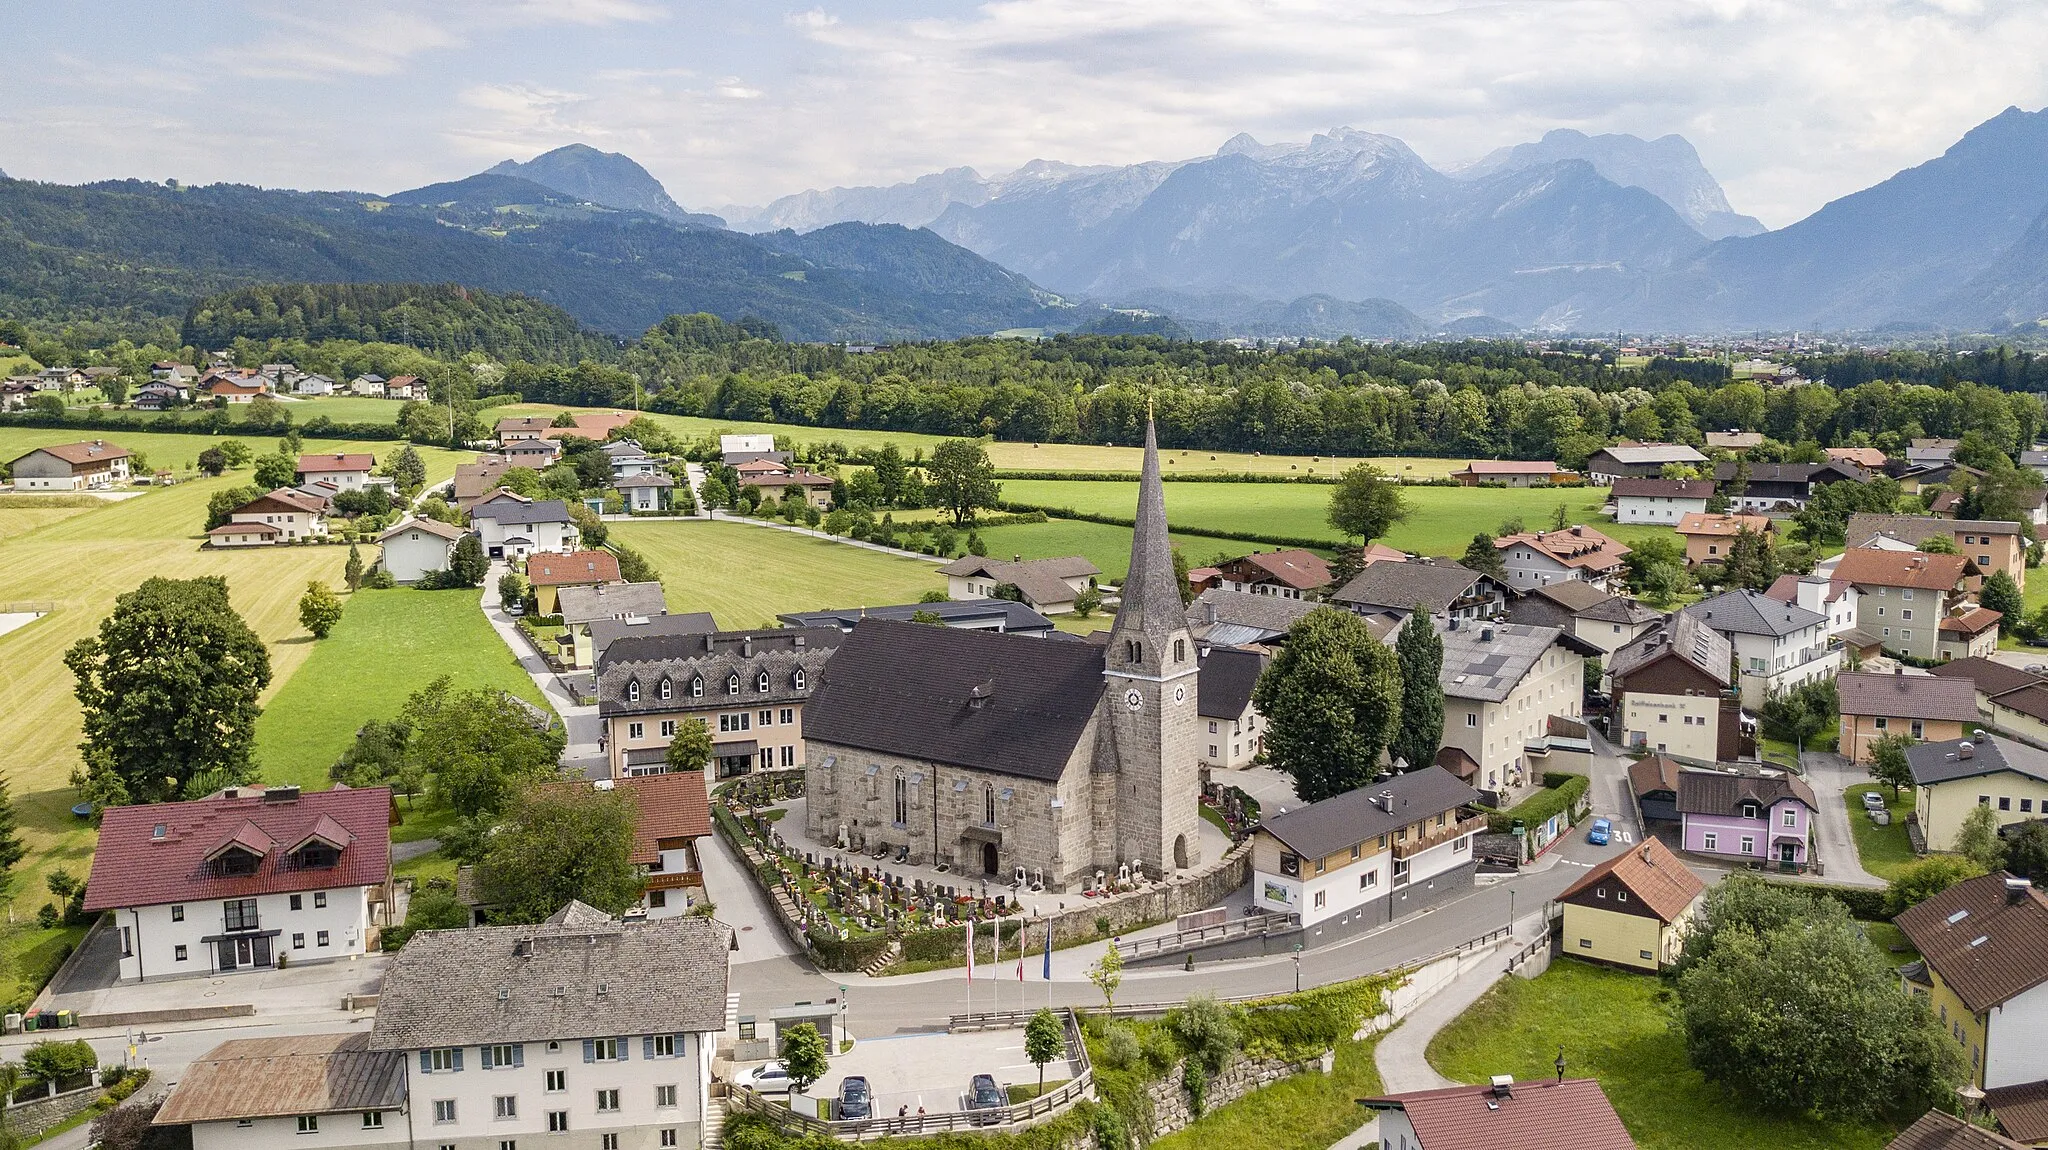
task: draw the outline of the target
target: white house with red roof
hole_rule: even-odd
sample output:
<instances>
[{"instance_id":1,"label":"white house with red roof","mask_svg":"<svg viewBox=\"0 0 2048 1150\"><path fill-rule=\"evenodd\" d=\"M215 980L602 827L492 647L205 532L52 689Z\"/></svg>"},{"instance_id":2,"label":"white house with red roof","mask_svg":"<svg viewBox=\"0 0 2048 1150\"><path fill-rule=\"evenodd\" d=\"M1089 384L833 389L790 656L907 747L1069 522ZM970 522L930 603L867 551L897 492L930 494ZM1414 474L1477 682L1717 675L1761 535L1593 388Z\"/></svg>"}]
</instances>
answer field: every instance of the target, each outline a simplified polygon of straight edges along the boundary
<instances>
[{"instance_id":1,"label":"white house with red roof","mask_svg":"<svg viewBox=\"0 0 2048 1150\"><path fill-rule=\"evenodd\" d=\"M296 471L300 484L327 483L342 491L362 490L370 485L369 481L376 464L375 455L368 453L331 452L327 453L300 455Z\"/></svg>"},{"instance_id":2,"label":"white house with red roof","mask_svg":"<svg viewBox=\"0 0 2048 1150\"><path fill-rule=\"evenodd\" d=\"M232 788L198 801L105 809L84 903L87 913L112 912L122 981L152 980L276 967L286 955L292 964L360 957L387 909L391 869L389 829L390 789L382 787L311 792L280 786Z\"/></svg>"}]
</instances>

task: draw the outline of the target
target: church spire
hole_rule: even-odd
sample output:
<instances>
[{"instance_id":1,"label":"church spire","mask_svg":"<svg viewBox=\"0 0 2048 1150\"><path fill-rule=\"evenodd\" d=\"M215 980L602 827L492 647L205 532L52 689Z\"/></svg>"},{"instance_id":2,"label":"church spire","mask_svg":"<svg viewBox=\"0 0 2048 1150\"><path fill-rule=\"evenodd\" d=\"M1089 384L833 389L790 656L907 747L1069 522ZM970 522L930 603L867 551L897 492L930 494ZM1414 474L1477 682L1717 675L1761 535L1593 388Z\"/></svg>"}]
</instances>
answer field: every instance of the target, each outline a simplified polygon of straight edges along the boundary
<instances>
[{"instance_id":1,"label":"church spire","mask_svg":"<svg viewBox=\"0 0 2048 1150\"><path fill-rule=\"evenodd\" d=\"M1185 612L1172 560L1155 429L1148 412L1139 495L1130 563L1112 635L1138 629L1158 639L1185 626Z\"/></svg>"}]
</instances>

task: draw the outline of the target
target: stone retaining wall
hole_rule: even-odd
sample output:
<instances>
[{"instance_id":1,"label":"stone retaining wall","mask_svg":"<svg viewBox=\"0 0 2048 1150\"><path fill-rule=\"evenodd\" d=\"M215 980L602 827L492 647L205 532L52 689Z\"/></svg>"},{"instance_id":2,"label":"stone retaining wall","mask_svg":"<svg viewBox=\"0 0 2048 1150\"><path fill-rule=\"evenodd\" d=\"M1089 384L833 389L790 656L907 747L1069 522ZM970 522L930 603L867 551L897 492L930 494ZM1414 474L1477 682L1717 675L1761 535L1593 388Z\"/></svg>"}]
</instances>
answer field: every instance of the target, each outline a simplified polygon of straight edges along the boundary
<instances>
[{"instance_id":1,"label":"stone retaining wall","mask_svg":"<svg viewBox=\"0 0 2048 1150\"><path fill-rule=\"evenodd\" d=\"M1297 1074L1312 1072L1327 1073L1330 1067L1328 1058L1293 1062L1274 1059L1254 1059L1238 1056L1208 1083L1204 1092L1203 1113L1208 1113L1237 1101L1253 1091ZM1152 1114L1151 1129L1138 1132L1141 1142L1148 1143L1184 1129L1199 1119L1182 1084L1183 1063L1176 1063L1166 1076L1147 1087Z\"/></svg>"}]
</instances>

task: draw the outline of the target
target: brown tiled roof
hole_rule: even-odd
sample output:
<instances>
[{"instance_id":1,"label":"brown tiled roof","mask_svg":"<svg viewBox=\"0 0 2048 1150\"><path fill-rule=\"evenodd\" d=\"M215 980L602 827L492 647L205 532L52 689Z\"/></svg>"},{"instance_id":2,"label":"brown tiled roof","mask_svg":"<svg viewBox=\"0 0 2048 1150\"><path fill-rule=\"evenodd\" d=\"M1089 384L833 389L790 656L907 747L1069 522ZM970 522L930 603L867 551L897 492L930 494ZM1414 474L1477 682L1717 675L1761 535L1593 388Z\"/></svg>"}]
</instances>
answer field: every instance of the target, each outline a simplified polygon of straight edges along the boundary
<instances>
[{"instance_id":1,"label":"brown tiled roof","mask_svg":"<svg viewBox=\"0 0 2048 1150\"><path fill-rule=\"evenodd\" d=\"M2009 892L2003 871L1971 878L1902 912L1894 920L1926 961L1972 1012L1986 1011L2048 980L2048 896L2030 885Z\"/></svg>"},{"instance_id":2,"label":"brown tiled roof","mask_svg":"<svg viewBox=\"0 0 2048 1150\"><path fill-rule=\"evenodd\" d=\"M2003 616L2002 612L1979 606L1960 613L1943 618L1939 625L1939 630L1970 635L1980 634L1999 623Z\"/></svg>"},{"instance_id":3,"label":"brown tiled roof","mask_svg":"<svg viewBox=\"0 0 2048 1150\"><path fill-rule=\"evenodd\" d=\"M633 791L638 805L632 861L645 866L657 860L662 839L700 838L711 833L707 786L703 771L681 771L628 777L617 780L615 784Z\"/></svg>"},{"instance_id":4,"label":"brown tiled roof","mask_svg":"<svg viewBox=\"0 0 2048 1150\"><path fill-rule=\"evenodd\" d=\"M1844 552L1831 578L1838 581L1859 585L1912 588L1946 591L1956 586L1963 577L1966 560L1960 555L1922 553L1917 551L1898 552L1859 548Z\"/></svg>"},{"instance_id":5,"label":"brown tiled roof","mask_svg":"<svg viewBox=\"0 0 2048 1150\"><path fill-rule=\"evenodd\" d=\"M225 1041L189 1065L154 1120L156 1125L398 1109L405 1100L405 1053L368 1051L369 1033L361 1030L351 1033L306 1034Z\"/></svg>"},{"instance_id":6,"label":"brown tiled roof","mask_svg":"<svg viewBox=\"0 0 2048 1150\"><path fill-rule=\"evenodd\" d=\"M1509 1097L1496 1099L1491 1086L1469 1085L1363 1099L1364 1105L1377 1110L1402 1109L1425 1150L1638 1150L1597 1081L1589 1079L1513 1083Z\"/></svg>"},{"instance_id":7,"label":"brown tiled roof","mask_svg":"<svg viewBox=\"0 0 2048 1150\"><path fill-rule=\"evenodd\" d=\"M53 456L75 466L129 457L131 453L125 449L104 441L91 441L66 444L45 446L36 450Z\"/></svg>"},{"instance_id":8,"label":"brown tiled roof","mask_svg":"<svg viewBox=\"0 0 2048 1150\"><path fill-rule=\"evenodd\" d=\"M2048 1140L2048 1080L2019 1085L1986 1090L1985 1102L1997 1118L2002 1129L2011 1137L2027 1144L2038 1144Z\"/></svg>"},{"instance_id":9,"label":"brown tiled roof","mask_svg":"<svg viewBox=\"0 0 2048 1150\"><path fill-rule=\"evenodd\" d=\"M1616 597L1584 580L1567 580L1537 587L1530 590L1528 594L1542 597L1556 603L1573 613L1582 612Z\"/></svg>"},{"instance_id":10,"label":"brown tiled roof","mask_svg":"<svg viewBox=\"0 0 2048 1150\"><path fill-rule=\"evenodd\" d=\"M1771 522L1766 516L1687 512L1680 520L1675 530L1679 535L1695 535L1720 537L1737 535L1743 529L1759 533L1766 533L1774 530Z\"/></svg>"},{"instance_id":11,"label":"brown tiled roof","mask_svg":"<svg viewBox=\"0 0 2048 1150\"><path fill-rule=\"evenodd\" d=\"M407 517L377 536L379 542L385 542L403 532L410 530L421 530L450 541L457 541L466 533L460 528L430 518L420 517Z\"/></svg>"},{"instance_id":12,"label":"brown tiled roof","mask_svg":"<svg viewBox=\"0 0 2048 1150\"><path fill-rule=\"evenodd\" d=\"M1670 791L1675 796L1680 765L1673 759L1660 755L1651 755L1636 761L1627 769L1632 791L1638 798L1656 791Z\"/></svg>"},{"instance_id":13,"label":"brown tiled roof","mask_svg":"<svg viewBox=\"0 0 2048 1150\"><path fill-rule=\"evenodd\" d=\"M1937 517L1856 513L1849 518L1845 531L1846 542L1853 548L1868 541L1873 536L1884 535L1915 545L1935 537L1949 538L1958 533L2016 535L2021 532L2021 525L2015 521L1962 520Z\"/></svg>"},{"instance_id":14,"label":"brown tiled roof","mask_svg":"<svg viewBox=\"0 0 2048 1150\"><path fill-rule=\"evenodd\" d=\"M1938 678L1957 678L1973 682L1977 691L1989 696L2044 682L2042 677L2005 663L1978 656L1950 660L1931 669L1931 674Z\"/></svg>"},{"instance_id":15,"label":"brown tiled roof","mask_svg":"<svg viewBox=\"0 0 2048 1150\"><path fill-rule=\"evenodd\" d=\"M1824 449L1828 459L1874 469L1881 469L1887 464L1887 458L1882 450L1872 447L1832 447Z\"/></svg>"},{"instance_id":16,"label":"brown tiled roof","mask_svg":"<svg viewBox=\"0 0 2048 1150\"><path fill-rule=\"evenodd\" d=\"M1496 548L1503 549L1519 544L1528 545L1564 565L1598 571L1618 567L1623 559L1632 550L1590 527L1576 526L1559 531L1529 532L1499 537L1495 541Z\"/></svg>"},{"instance_id":17,"label":"brown tiled roof","mask_svg":"<svg viewBox=\"0 0 2048 1150\"><path fill-rule=\"evenodd\" d=\"M1475 475L1548 475L1559 471L1555 461L1483 460L1468 461L1465 471Z\"/></svg>"},{"instance_id":18,"label":"brown tiled roof","mask_svg":"<svg viewBox=\"0 0 2048 1150\"><path fill-rule=\"evenodd\" d=\"M1646 836L1641 844L1597 865L1556 897L1561 900L1590 887L1611 875L1667 923L1674 922L1705 888L1705 883L1679 860L1659 839Z\"/></svg>"},{"instance_id":19,"label":"brown tiled roof","mask_svg":"<svg viewBox=\"0 0 2048 1150\"><path fill-rule=\"evenodd\" d=\"M282 529L271 524L243 521L245 522L232 522L209 530L206 534L222 536L253 533L264 534L282 534Z\"/></svg>"},{"instance_id":20,"label":"brown tiled roof","mask_svg":"<svg viewBox=\"0 0 2048 1150\"><path fill-rule=\"evenodd\" d=\"M1267 552L1255 552L1240 559L1261 569L1278 581L1292 588L1304 590L1320 587L1332 582L1328 563L1312 552L1300 548Z\"/></svg>"},{"instance_id":21,"label":"brown tiled roof","mask_svg":"<svg viewBox=\"0 0 2048 1150\"><path fill-rule=\"evenodd\" d=\"M1973 722L1978 719L1974 684L1966 679L1920 675L1844 672L1836 677L1841 714L1892 718Z\"/></svg>"},{"instance_id":22,"label":"brown tiled roof","mask_svg":"<svg viewBox=\"0 0 2048 1150\"><path fill-rule=\"evenodd\" d=\"M374 455L367 453L324 453L300 455L297 470L301 473L371 471L375 465Z\"/></svg>"},{"instance_id":23,"label":"brown tiled roof","mask_svg":"<svg viewBox=\"0 0 2048 1150\"><path fill-rule=\"evenodd\" d=\"M494 426L494 433L499 435L515 431L543 431L552 426L553 416L513 416L500 419Z\"/></svg>"},{"instance_id":24,"label":"brown tiled roof","mask_svg":"<svg viewBox=\"0 0 2048 1150\"><path fill-rule=\"evenodd\" d=\"M1886 1146L1886 1150L2005 1150L2010 1147L2024 1150L2023 1144L1976 1126L1965 1120L1939 1110L1931 1110Z\"/></svg>"},{"instance_id":25,"label":"brown tiled roof","mask_svg":"<svg viewBox=\"0 0 2048 1150\"><path fill-rule=\"evenodd\" d=\"M326 514L329 506L327 499L293 488L278 488L234 509L234 513L243 513L266 503L280 504L293 511L318 515Z\"/></svg>"},{"instance_id":26,"label":"brown tiled roof","mask_svg":"<svg viewBox=\"0 0 2048 1150\"><path fill-rule=\"evenodd\" d=\"M1676 805L1681 814L1728 815L1735 813L1746 799L1766 809L1788 798L1801 802L1811 810L1819 810L1814 793L1805 780L1789 775L1770 777L1747 774L1735 774L1720 770L1686 770L1679 773Z\"/></svg>"},{"instance_id":27,"label":"brown tiled roof","mask_svg":"<svg viewBox=\"0 0 2048 1150\"><path fill-rule=\"evenodd\" d=\"M1680 499L1709 499L1714 494L1715 484L1711 479L1682 480L1676 479L1623 477L1615 480L1611 489L1614 498L1633 497L1664 497Z\"/></svg>"},{"instance_id":28,"label":"brown tiled roof","mask_svg":"<svg viewBox=\"0 0 2048 1150\"><path fill-rule=\"evenodd\" d=\"M622 579L617 556L606 549L558 554L535 555L529 558L527 578L534 587L616 582Z\"/></svg>"},{"instance_id":29,"label":"brown tiled roof","mask_svg":"<svg viewBox=\"0 0 2048 1150\"><path fill-rule=\"evenodd\" d=\"M563 428L550 426L542 432L542 438L557 439L572 436L602 441L614 430L622 428L637 416L633 412L580 412L575 415L575 426Z\"/></svg>"},{"instance_id":30,"label":"brown tiled roof","mask_svg":"<svg viewBox=\"0 0 2048 1150\"><path fill-rule=\"evenodd\" d=\"M2048 722L2048 683L2037 682L2020 686L1992 696L1993 705Z\"/></svg>"}]
</instances>

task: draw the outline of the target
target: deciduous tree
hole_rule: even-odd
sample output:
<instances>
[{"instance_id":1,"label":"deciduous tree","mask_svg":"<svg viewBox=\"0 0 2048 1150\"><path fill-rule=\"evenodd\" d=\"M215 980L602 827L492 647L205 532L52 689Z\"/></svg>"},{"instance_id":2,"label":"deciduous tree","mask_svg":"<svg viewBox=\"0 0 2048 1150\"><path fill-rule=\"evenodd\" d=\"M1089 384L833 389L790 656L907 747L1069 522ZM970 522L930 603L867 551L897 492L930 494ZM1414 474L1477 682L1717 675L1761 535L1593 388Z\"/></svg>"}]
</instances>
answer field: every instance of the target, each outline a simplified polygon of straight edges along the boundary
<instances>
[{"instance_id":1,"label":"deciduous tree","mask_svg":"<svg viewBox=\"0 0 2048 1150\"><path fill-rule=\"evenodd\" d=\"M934 450L927 472L927 499L934 505L949 512L956 527L972 523L978 511L994 507L1001 497L1000 485L995 478L993 466L983 446L977 441L956 439L943 442Z\"/></svg>"},{"instance_id":2,"label":"deciduous tree","mask_svg":"<svg viewBox=\"0 0 2048 1150\"><path fill-rule=\"evenodd\" d=\"M1983 607L2003 613L1998 625L2001 636L2010 635L2024 623L2025 603L2023 594L2014 578L2003 569L1991 573L1984 581L1980 591L1980 602Z\"/></svg>"},{"instance_id":3,"label":"deciduous tree","mask_svg":"<svg viewBox=\"0 0 2048 1150\"><path fill-rule=\"evenodd\" d=\"M1899 870L1887 885L1885 907L1888 916L1896 916L1909 908L1935 896L1968 879L1984 874L1986 870L1966 857L1955 855L1931 855Z\"/></svg>"},{"instance_id":4,"label":"deciduous tree","mask_svg":"<svg viewBox=\"0 0 2048 1150\"><path fill-rule=\"evenodd\" d=\"M1357 537L1367 544L1380 537L1408 515L1409 507L1396 482L1370 464L1359 463L1343 473L1331 494L1327 515L1328 522L1347 536Z\"/></svg>"},{"instance_id":5,"label":"deciduous tree","mask_svg":"<svg viewBox=\"0 0 2048 1150\"><path fill-rule=\"evenodd\" d=\"M597 789L581 783L530 786L520 792L489 839L476 870L479 897L495 923L538 923L574 899L616 916L637 903L644 881L632 860L637 812L635 792L628 788Z\"/></svg>"},{"instance_id":6,"label":"deciduous tree","mask_svg":"<svg viewBox=\"0 0 2048 1150\"><path fill-rule=\"evenodd\" d=\"M425 484L427 476L423 459L411 444L400 445L387 459L383 467L383 473L392 478L401 492L409 496L419 491Z\"/></svg>"},{"instance_id":7,"label":"deciduous tree","mask_svg":"<svg viewBox=\"0 0 2048 1150\"><path fill-rule=\"evenodd\" d=\"M1268 722L1267 747L1270 762L1293 778L1299 798L1311 803L1348 791L1369 781L1378 770L1378 759L1395 732L1402 701L1402 681L1396 656L1371 635L1363 620L1348 611L1319 606L1294 624L1285 645L1254 689L1255 703Z\"/></svg>"},{"instance_id":8,"label":"deciduous tree","mask_svg":"<svg viewBox=\"0 0 2048 1150\"><path fill-rule=\"evenodd\" d=\"M1904 788L1912 785L1912 776L1906 753L1915 742L1910 736L1902 734L1887 734L1873 741L1868 748L1870 759L1867 770L1873 779L1892 788L1894 800Z\"/></svg>"},{"instance_id":9,"label":"deciduous tree","mask_svg":"<svg viewBox=\"0 0 2048 1150\"><path fill-rule=\"evenodd\" d=\"M431 791L461 815L487 815L502 809L521 786L554 775L565 740L558 726L542 727L540 721L523 705L497 690L482 688L457 693L450 678L443 676L410 697L400 717L410 728L406 754L431 771Z\"/></svg>"},{"instance_id":10,"label":"deciduous tree","mask_svg":"<svg viewBox=\"0 0 2048 1150\"><path fill-rule=\"evenodd\" d=\"M1965 817L1954 842L1955 852L1970 860L1984 871L1999 869L2004 862L2004 844L1999 835L1999 820L1997 814L1987 805L1981 804L1972 808Z\"/></svg>"},{"instance_id":11,"label":"deciduous tree","mask_svg":"<svg viewBox=\"0 0 2048 1150\"><path fill-rule=\"evenodd\" d=\"M1065 1054L1064 1028L1055 1014L1048 1008L1040 1008L1032 1017L1025 1028L1024 1047L1027 1058L1037 1067L1039 1076L1039 1094L1043 1095L1045 1066L1051 1061Z\"/></svg>"},{"instance_id":12,"label":"deciduous tree","mask_svg":"<svg viewBox=\"0 0 2048 1150\"><path fill-rule=\"evenodd\" d=\"M460 538L451 552L449 572L456 584L463 587L479 587L488 575L489 561L485 556L478 536L474 533L467 533Z\"/></svg>"},{"instance_id":13,"label":"deciduous tree","mask_svg":"<svg viewBox=\"0 0 2048 1150\"><path fill-rule=\"evenodd\" d=\"M806 1091L829 1071L827 1047L824 1038L813 1024L807 1022L796 1025L784 1032L780 1052L781 1060L795 1090L800 1093Z\"/></svg>"},{"instance_id":14,"label":"deciduous tree","mask_svg":"<svg viewBox=\"0 0 2048 1150\"><path fill-rule=\"evenodd\" d=\"M664 751L664 761L670 771L700 771L706 768L714 753L713 740L707 724L702 719L684 718L678 725L677 733Z\"/></svg>"},{"instance_id":15,"label":"deciduous tree","mask_svg":"<svg viewBox=\"0 0 2048 1150\"><path fill-rule=\"evenodd\" d=\"M308 583L307 588L298 605L298 617L301 624L317 640L325 639L342 617L344 609L341 599L323 583L316 580Z\"/></svg>"},{"instance_id":16,"label":"deciduous tree","mask_svg":"<svg viewBox=\"0 0 2048 1150\"><path fill-rule=\"evenodd\" d=\"M266 492L293 486L297 478L297 461L295 457L272 453L257 458L254 473L255 485Z\"/></svg>"}]
</instances>

